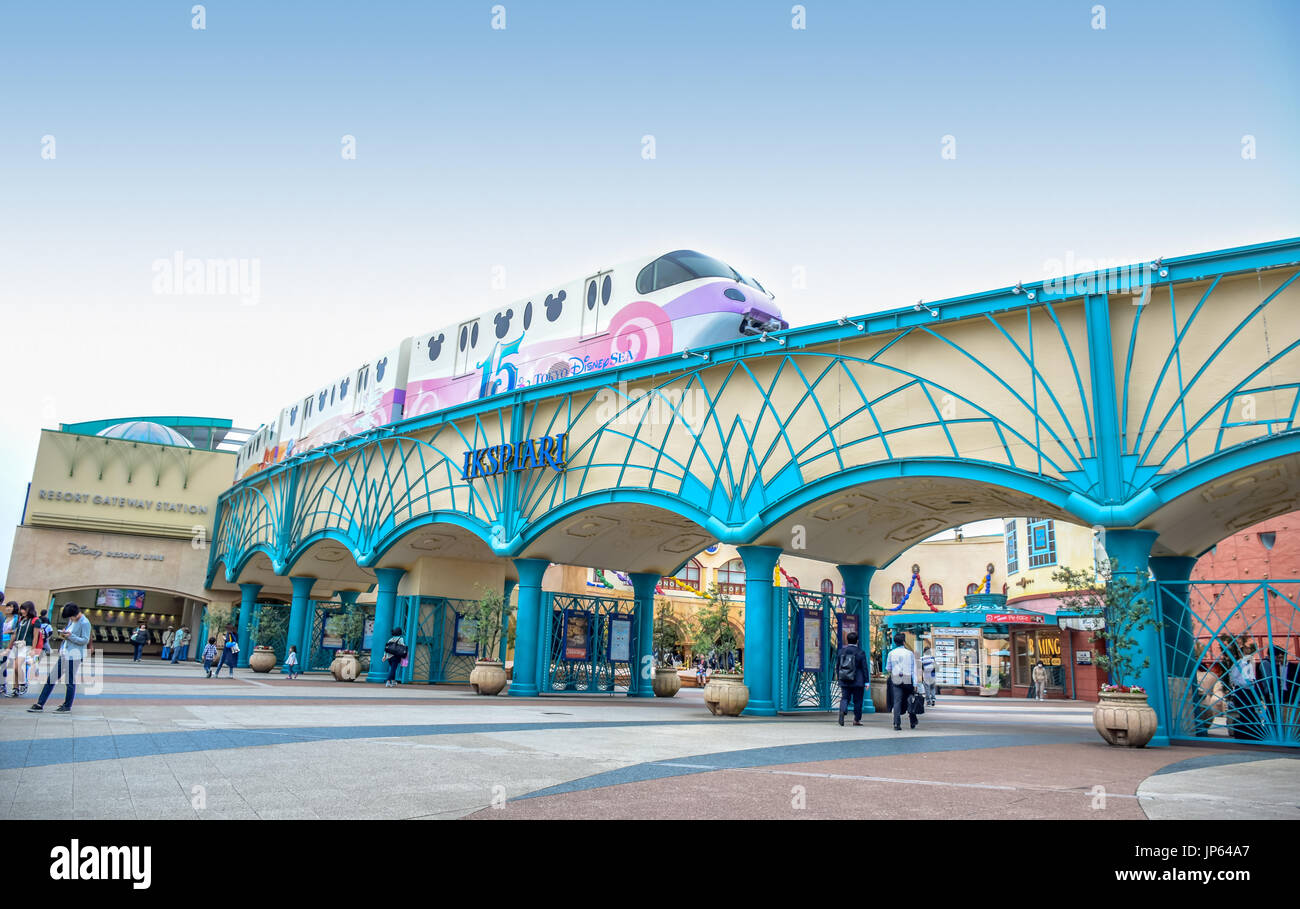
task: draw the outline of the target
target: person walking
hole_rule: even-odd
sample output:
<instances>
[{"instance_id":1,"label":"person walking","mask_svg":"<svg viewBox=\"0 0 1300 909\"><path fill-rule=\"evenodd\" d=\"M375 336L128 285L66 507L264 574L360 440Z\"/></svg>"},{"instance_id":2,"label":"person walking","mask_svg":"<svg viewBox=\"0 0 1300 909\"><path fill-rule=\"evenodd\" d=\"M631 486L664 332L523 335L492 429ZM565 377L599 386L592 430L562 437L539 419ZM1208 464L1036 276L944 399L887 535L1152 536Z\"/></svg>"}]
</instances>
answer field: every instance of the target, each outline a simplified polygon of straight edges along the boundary
<instances>
[{"instance_id":1,"label":"person walking","mask_svg":"<svg viewBox=\"0 0 1300 909\"><path fill-rule=\"evenodd\" d=\"M10 639L9 646L6 652L6 686L9 690L8 697L15 698L26 693L28 661L33 650L39 630L33 604L25 602L18 613L18 620ZM30 607L30 613L26 610Z\"/></svg>"},{"instance_id":2,"label":"person walking","mask_svg":"<svg viewBox=\"0 0 1300 909\"><path fill-rule=\"evenodd\" d=\"M298 670L299 665L296 645L290 647L290 650L286 657L284 666L289 679L291 680L297 677L300 673Z\"/></svg>"},{"instance_id":3,"label":"person walking","mask_svg":"<svg viewBox=\"0 0 1300 909\"><path fill-rule=\"evenodd\" d=\"M887 665L893 693L892 713L894 730L901 730L901 713L905 709L908 714L911 728L916 728L917 718L911 698L915 691L915 682L917 675L916 657L905 645L906 638L903 632L897 632L893 639L895 646L888 656Z\"/></svg>"},{"instance_id":4,"label":"person walking","mask_svg":"<svg viewBox=\"0 0 1300 909\"><path fill-rule=\"evenodd\" d=\"M400 626L392 629L392 635L385 644L382 660L388 663L389 677L385 684L386 688L396 687L396 675L402 661L406 658L408 650Z\"/></svg>"},{"instance_id":5,"label":"person walking","mask_svg":"<svg viewBox=\"0 0 1300 909\"><path fill-rule=\"evenodd\" d=\"M854 726L862 726L862 717L866 684L869 676L866 655L858 645L858 633L850 632L846 637L847 645L840 650L837 659L837 680L841 687L841 699L838 722L842 727L851 700L854 712Z\"/></svg>"},{"instance_id":6,"label":"person walking","mask_svg":"<svg viewBox=\"0 0 1300 909\"><path fill-rule=\"evenodd\" d=\"M213 662L217 655L216 637L210 637L208 643L205 647L203 653L203 666L205 670L207 678L211 678Z\"/></svg>"},{"instance_id":7,"label":"person walking","mask_svg":"<svg viewBox=\"0 0 1300 909\"><path fill-rule=\"evenodd\" d=\"M66 691L64 702L54 712L66 713L71 711L75 696L77 672L86 654L86 648L91 638L91 624L75 603L68 603L63 607L62 614L67 623L60 635L63 640L54 672L49 675L36 704L28 708L28 712L40 713L52 693L56 683L60 678L64 678Z\"/></svg>"},{"instance_id":8,"label":"person walking","mask_svg":"<svg viewBox=\"0 0 1300 909\"><path fill-rule=\"evenodd\" d=\"M0 625L0 698L7 695L9 685L8 680L12 668L9 664L9 651L15 629L18 623L18 603L10 602L5 605L3 621Z\"/></svg>"},{"instance_id":9,"label":"person walking","mask_svg":"<svg viewBox=\"0 0 1300 909\"><path fill-rule=\"evenodd\" d=\"M143 646L148 643L149 635L145 623L141 622L132 635L130 640L134 646L134 653L133 662L141 662Z\"/></svg>"},{"instance_id":10,"label":"person walking","mask_svg":"<svg viewBox=\"0 0 1300 909\"><path fill-rule=\"evenodd\" d=\"M173 626L169 624L162 635L162 645L161 660L169 660L173 649L176 632Z\"/></svg>"},{"instance_id":11,"label":"person walking","mask_svg":"<svg viewBox=\"0 0 1300 909\"><path fill-rule=\"evenodd\" d=\"M1036 700L1046 700L1046 691L1049 679L1049 672L1042 660L1036 662L1031 672L1031 678L1034 684L1034 695Z\"/></svg>"},{"instance_id":12,"label":"person walking","mask_svg":"<svg viewBox=\"0 0 1300 909\"><path fill-rule=\"evenodd\" d=\"M921 661L922 675L925 687L926 706L935 706L937 695L936 661L930 648L926 647Z\"/></svg>"},{"instance_id":13,"label":"person walking","mask_svg":"<svg viewBox=\"0 0 1300 909\"><path fill-rule=\"evenodd\" d=\"M172 649L170 662L174 664L183 659L183 648L188 647L188 630L183 627L176 631L172 641Z\"/></svg>"},{"instance_id":14,"label":"person walking","mask_svg":"<svg viewBox=\"0 0 1300 909\"><path fill-rule=\"evenodd\" d=\"M239 651L239 646L236 632L234 626L228 625L224 635L220 662L217 667L216 674L219 678L222 667L229 665L231 678L233 678Z\"/></svg>"}]
</instances>

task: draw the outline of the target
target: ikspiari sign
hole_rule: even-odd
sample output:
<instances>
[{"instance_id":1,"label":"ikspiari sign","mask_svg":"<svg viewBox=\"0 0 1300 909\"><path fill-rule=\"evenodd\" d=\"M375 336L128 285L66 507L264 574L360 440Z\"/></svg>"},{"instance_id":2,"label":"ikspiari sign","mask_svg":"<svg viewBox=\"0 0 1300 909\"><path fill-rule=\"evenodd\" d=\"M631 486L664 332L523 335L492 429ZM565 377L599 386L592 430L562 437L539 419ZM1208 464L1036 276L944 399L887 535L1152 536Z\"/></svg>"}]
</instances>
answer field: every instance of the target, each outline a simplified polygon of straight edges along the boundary
<instances>
[{"instance_id":1,"label":"ikspiari sign","mask_svg":"<svg viewBox=\"0 0 1300 909\"><path fill-rule=\"evenodd\" d=\"M465 452L461 478L466 480L503 474L510 470L522 470L534 467L549 467L558 472L565 470L567 454L567 433L492 446Z\"/></svg>"}]
</instances>

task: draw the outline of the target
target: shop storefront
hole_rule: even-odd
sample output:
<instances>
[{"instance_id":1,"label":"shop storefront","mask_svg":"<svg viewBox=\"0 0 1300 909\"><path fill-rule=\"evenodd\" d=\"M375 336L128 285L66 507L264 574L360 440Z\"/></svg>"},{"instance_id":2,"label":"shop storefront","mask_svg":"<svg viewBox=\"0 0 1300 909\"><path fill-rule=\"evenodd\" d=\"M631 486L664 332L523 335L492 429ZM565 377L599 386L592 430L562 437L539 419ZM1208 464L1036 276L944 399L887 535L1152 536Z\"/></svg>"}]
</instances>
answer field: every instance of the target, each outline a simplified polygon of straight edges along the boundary
<instances>
[{"instance_id":1,"label":"shop storefront","mask_svg":"<svg viewBox=\"0 0 1300 909\"><path fill-rule=\"evenodd\" d=\"M1081 641L1086 638L1090 648L1091 635L1058 626L1057 616L1025 611L976 611L889 616L885 622L890 634L900 630L908 635L908 646L922 654L929 647L935 657L937 684L942 694L1008 697L1028 697L1034 667L1040 660L1048 671L1047 698L1074 698L1095 699L1099 683L1091 652Z\"/></svg>"}]
</instances>

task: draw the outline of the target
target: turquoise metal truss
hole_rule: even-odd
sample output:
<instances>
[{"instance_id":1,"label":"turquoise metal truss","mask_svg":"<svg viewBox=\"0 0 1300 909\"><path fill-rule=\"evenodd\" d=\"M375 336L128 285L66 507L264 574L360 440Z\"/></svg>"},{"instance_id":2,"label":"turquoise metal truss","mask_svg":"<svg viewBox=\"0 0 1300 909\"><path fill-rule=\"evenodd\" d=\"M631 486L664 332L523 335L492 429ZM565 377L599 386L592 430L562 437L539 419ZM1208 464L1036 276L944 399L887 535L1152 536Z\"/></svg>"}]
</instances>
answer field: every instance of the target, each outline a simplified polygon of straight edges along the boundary
<instances>
[{"instance_id":1,"label":"turquoise metal truss","mask_svg":"<svg viewBox=\"0 0 1300 909\"><path fill-rule=\"evenodd\" d=\"M596 505L648 503L694 520L719 542L746 543L795 510L844 489L879 479L913 476L958 478L1013 489L1052 504L1084 524L1129 528L1190 489L1263 460L1300 452L1300 323L1294 302L1300 239L1156 262L1108 278L1105 294L1078 292L1096 276L1012 288L932 303L938 315L909 308L714 346L707 361L670 356L512 392L402 422L305 453L238 483L219 498L208 583L221 567L232 582L258 552L284 575L310 546L327 538L347 546L360 566L373 568L401 536L428 524L455 525L477 536L499 557L521 556L546 529ZM462 481L459 468L468 449L568 431L569 467ZM1243 281L1258 281L1258 293L1241 304ZM1230 278L1235 308L1222 302ZM959 445L974 432L984 443Z\"/></svg>"}]
</instances>

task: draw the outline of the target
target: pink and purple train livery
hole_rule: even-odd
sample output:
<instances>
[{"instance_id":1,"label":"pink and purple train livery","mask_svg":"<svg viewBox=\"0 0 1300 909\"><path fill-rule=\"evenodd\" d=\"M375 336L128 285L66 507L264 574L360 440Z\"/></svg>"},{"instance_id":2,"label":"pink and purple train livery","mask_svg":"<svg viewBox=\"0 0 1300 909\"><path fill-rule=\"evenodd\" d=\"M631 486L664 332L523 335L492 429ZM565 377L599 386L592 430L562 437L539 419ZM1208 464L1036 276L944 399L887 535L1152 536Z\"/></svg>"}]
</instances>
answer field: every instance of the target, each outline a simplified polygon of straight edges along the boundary
<instances>
[{"instance_id":1,"label":"pink and purple train livery","mask_svg":"<svg viewBox=\"0 0 1300 909\"><path fill-rule=\"evenodd\" d=\"M500 393L788 327L768 292L756 281L715 258L687 249L633 260L438 330L405 339L399 346L281 410L278 417L259 428L241 448L237 458L236 480L293 455L403 419L426 414Z\"/></svg>"}]
</instances>

